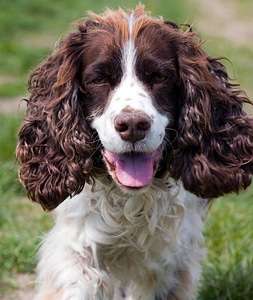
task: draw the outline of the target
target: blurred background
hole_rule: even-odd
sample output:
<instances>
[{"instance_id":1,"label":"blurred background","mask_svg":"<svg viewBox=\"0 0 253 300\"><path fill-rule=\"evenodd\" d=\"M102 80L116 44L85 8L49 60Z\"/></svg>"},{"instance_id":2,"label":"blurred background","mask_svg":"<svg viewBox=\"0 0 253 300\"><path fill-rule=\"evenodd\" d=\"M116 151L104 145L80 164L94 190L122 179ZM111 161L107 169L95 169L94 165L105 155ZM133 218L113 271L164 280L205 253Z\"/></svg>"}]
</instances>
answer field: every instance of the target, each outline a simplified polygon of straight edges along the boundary
<instances>
[{"instance_id":1,"label":"blurred background","mask_svg":"<svg viewBox=\"0 0 253 300\"><path fill-rule=\"evenodd\" d=\"M27 200L25 191L18 182L17 171L17 166L15 162L15 149L18 130L23 118L24 104L20 104L20 100L28 95L26 89L28 76L32 70L43 58L48 55L60 37L73 29L72 22L83 17L88 9L101 14L106 7L115 9L120 6L124 8L134 8L139 1L101 0L0 0L0 267L0 298L4 300L19 299L31 300L33 291L34 269L36 265L36 254L41 237L52 225L52 218L37 205L32 203ZM253 205L252 201L253 189L249 189L238 196L232 195L216 200L208 216L205 234L208 254L203 263L204 267L200 290L199 299L253 299L253 284L252 280L253 268ZM162 16L166 19L181 23L193 24L194 28L202 34L202 39L207 41L204 46L205 50L212 56L223 56L229 58L232 63L224 62L228 69L231 78L235 79L253 100L253 0L143 0L147 10L152 12L152 16Z\"/></svg>"}]
</instances>

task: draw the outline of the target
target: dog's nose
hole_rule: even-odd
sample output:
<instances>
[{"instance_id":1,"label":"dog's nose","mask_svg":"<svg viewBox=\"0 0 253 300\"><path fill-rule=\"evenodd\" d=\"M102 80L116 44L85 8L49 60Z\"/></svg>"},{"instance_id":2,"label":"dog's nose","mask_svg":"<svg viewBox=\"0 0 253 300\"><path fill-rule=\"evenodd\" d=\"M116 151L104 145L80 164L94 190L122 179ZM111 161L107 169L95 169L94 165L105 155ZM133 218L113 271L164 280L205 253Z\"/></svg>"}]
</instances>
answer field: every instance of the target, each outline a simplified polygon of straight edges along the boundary
<instances>
[{"instance_id":1,"label":"dog's nose","mask_svg":"<svg viewBox=\"0 0 253 300\"><path fill-rule=\"evenodd\" d=\"M126 112L128 113L122 113L117 116L114 121L114 126L116 130L119 134L123 140L128 141L134 143L143 139L144 139L147 133L151 126L151 120L146 114L142 113L130 113Z\"/></svg>"}]
</instances>

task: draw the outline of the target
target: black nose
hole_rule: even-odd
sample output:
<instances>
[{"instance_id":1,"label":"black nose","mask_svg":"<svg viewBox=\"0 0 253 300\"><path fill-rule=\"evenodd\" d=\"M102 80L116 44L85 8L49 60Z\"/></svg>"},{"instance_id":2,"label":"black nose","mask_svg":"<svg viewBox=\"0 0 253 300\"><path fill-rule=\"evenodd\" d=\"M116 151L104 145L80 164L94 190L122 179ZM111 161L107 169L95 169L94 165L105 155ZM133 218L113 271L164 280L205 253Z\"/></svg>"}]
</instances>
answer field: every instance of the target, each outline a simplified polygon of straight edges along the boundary
<instances>
[{"instance_id":1,"label":"black nose","mask_svg":"<svg viewBox=\"0 0 253 300\"><path fill-rule=\"evenodd\" d=\"M128 141L134 143L143 139L144 139L147 133L151 126L151 119L146 115L143 113L137 112L127 113L129 112L125 113L122 113L117 116L114 121L114 126L116 130L120 135L123 140Z\"/></svg>"}]
</instances>

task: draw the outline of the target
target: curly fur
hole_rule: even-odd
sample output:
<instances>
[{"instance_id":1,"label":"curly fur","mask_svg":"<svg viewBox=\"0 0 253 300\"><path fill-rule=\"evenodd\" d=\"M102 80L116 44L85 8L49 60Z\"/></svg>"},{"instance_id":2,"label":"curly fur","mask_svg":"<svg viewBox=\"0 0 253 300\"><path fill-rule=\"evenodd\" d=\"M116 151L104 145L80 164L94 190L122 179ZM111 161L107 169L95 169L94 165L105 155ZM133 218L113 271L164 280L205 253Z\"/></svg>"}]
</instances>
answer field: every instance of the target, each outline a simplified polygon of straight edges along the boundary
<instances>
[{"instance_id":1,"label":"curly fur","mask_svg":"<svg viewBox=\"0 0 253 300\"><path fill-rule=\"evenodd\" d=\"M29 82L29 97L24 121L20 130L17 148L17 158L20 163L19 178L28 191L29 198L41 204L46 211L54 210L56 225L45 238L40 254L39 277L40 289L36 299L124 299L175 300L194 299L200 274L200 260L204 252L202 232L205 213L212 199L231 192L237 192L250 186L253 169L253 119L243 111L243 105L251 102L236 84L232 84L220 58L210 57L201 47L202 43L198 35L189 27L179 28L175 23L153 18L146 14L142 6L138 6L133 12L108 11L102 16L90 13L91 18L77 23L78 30L66 36L51 55L40 64L31 75ZM114 170L103 156L106 141L116 149L117 145L103 136L101 120L107 121L111 103L117 102L124 93L116 94L123 87L124 73L133 66L128 61L135 63L136 73L129 83L140 97L145 97L146 115L151 109L164 129L164 137L161 145L162 155L156 167L153 182L142 192L133 193L126 189L121 190L113 175ZM152 139L134 143L122 141L122 147L126 149L152 147L156 140L153 133ZM133 106L115 107L125 118L142 109L140 98ZM156 64L161 66L162 74L157 73ZM98 62L102 73L97 75Z\"/></svg>"},{"instance_id":2,"label":"curly fur","mask_svg":"<svg viewBox=\"0 0 253 300\"><path fill-rule=\"evenodd\" d=\"M125 195L106 180L101 182L97 181L92 190L87 184L82 193L61 205L55 211L57 221L56 225L50 233L46 236L40 252L39 273L38 281L41 290L36 299L47 299L45 295L54 295L54 299L95 299L168 299L192 299L190 295L195 294L200 271L200 261L205 252L203 245L203 236L198 232L203 230L203 222L208 202L194 196L177 185L170 189L162 188L159 180L152 185L147 193L137 197ZM108 195L108 184L112 189ZM119 294L124 290L125 298ZM61 251L64 245L65 251Z\"/></svg>"}]
</instances>

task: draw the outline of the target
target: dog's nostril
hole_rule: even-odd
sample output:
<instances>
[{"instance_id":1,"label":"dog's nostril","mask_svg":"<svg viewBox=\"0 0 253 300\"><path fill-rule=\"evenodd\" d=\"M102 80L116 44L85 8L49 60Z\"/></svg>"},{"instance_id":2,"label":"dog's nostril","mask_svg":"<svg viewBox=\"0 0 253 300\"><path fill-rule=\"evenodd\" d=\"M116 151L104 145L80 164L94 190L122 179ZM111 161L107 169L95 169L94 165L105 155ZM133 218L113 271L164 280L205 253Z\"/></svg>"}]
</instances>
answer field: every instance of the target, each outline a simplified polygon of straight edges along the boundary
<instances>
[{"instance_id":1,"label":"dog's nostril","mask_svg":"<svg viewBox=\"0 0 253 300\"><path fill-rule=\"evenodd\" d=\"M122 113L116 117L114 122L114 126L116 130L120 135L122 139L127 141L136 142L145 138L146 135L151 126L151 119L146 115L142 113Z\"/></svg>"},{"instance_id":2,"label":"dog's nostril","mask_svg":"<svg viewBox=\"0 0 253 300\"><path fill-rule=\"evenodd\" d=\"M115 127L116 131L119 131L117 132L121 133L125 132L129 130L129 126L127 122L125 121L127 120L117 119L115 123Z\"/></svg>"}]
</instances>

